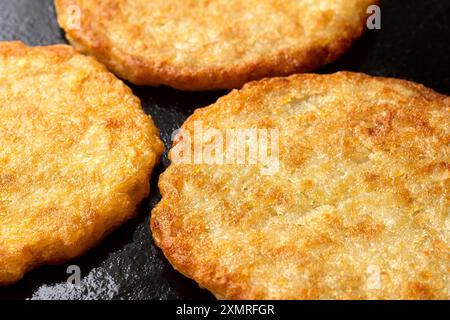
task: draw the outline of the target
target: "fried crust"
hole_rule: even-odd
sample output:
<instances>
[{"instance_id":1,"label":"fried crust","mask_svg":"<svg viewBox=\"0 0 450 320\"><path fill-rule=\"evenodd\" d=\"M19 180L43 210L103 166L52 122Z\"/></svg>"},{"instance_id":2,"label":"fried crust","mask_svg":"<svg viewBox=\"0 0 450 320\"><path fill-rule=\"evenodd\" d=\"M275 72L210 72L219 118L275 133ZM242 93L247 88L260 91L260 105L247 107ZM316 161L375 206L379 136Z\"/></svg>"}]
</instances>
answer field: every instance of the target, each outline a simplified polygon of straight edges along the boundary
<instances>
[{"instance_id":1,"label":"fried crust","mask_svg":"<svg viewBox=\"0 0 450 320\"><path fill-rule=\"evenodd\" d=\"M152 212L151 227L154 239L174 268L186 276L193 279L220 299L449 299L449 284L450 258L449 254L450 126L450 99L420 85L401 80L374 77L353 73L339 73L331 75L296 75L286 78L274 78L248 84L240 91L235 90L211 106L197 110L181 127L193 136L194 122L202 121L203 131L213 127L225 135L225 129L238 128L278 129L280 169L272 175L262 175L261 164L190 164L172 163L159 179L162 200Z\"/></svg>"},{"instance_id":2,"label":"fried crust","mask_svg":"<svg viewBox=\"0 0 450 320\"><path fill-rule=\"evenodd\" d=\"M166 85L185 90L200 90L241 87L246 82L269 76L280 76L310 71L339 58L364 31L368 5L379 4L379 0L324 0L309 2L294 0L243 0L155 0L151 1L141 0L128 1L116 0L56 0L59 25L65 30L68 40L80 51L95 56L117 75L139 85Z\"/></svg>"},{"instance_id":3,"label":"fried crust","mask_svg":"<svg viewBox=\"0 0 450 320\"><path fill-rule=\"evenodd\" d=\"M148 195L150 175L163 150L158 131L150 118L142 110L139 99L133 95L130 89L92 58L82 56L69 46L63 45L30 48L19 42L0 42L0 273L0 285L9 285L21 279L26 272L41 265L62 263L81 254L98 243L103 237L136 213L138 204Z\"/></svg>"}]
</instances>

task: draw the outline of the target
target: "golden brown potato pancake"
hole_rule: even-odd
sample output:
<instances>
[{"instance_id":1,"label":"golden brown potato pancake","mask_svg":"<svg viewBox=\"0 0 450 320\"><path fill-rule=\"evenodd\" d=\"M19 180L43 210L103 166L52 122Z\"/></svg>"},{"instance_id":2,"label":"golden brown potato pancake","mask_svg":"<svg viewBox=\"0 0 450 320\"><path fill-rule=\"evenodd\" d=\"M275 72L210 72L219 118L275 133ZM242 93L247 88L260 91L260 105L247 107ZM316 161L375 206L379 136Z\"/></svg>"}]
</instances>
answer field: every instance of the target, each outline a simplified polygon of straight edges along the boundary
<instances>
[{"instance_id":1,"label":"golden brown potato pancake","mask_svg":"<svg viewBox=\"0 0 450 320\"><path fill-rule=\"evenodd\" d=\"M55 0L59 23L65 31L68 39L79 50L94 56L109 67L115 74L138 85L168 85L179 89L198 90L241 87L247 81L270 76L278 76L313 70L340 57L363 32L366 27L367 10L370 5L377 4L377 0L175 0Z\"/></svg>"},{"instance_id":2,"label":"golden brown potato pancake","mask_svg":"<svg viewBox=\"0 0 450 320\"><path fill-rule=\"evenodd\" d=\"M172 163L158 182L163 199L152 212L151 226L155 242L176 269L222 299L449 299L450 243L449 235L450 217L450 98L411 82L352 73L339 73L331 75L297 75L286 78L267 79L245 85L242 90L234 91L209 107L197 110L184 124L171 152ZM184 150L181 155L194 148L194 132L196 126L205 132L213 127L223 134L231 128L278 129L279 168L270 174L262 173L263 162L237 164L199 163L174 161L175 149ZM204 139L201 150L191 154L206 154L213 141L221 141L216 134ZM184 142L189 148L178 148Z\"/></svg>"},{"instance_id":3,"label":"golden brown potato pancake","mask_svg":"<svg viewBox=\"0 0 450 320\"><path fill-rule=\"evenodd\" d=\"M95 245L107 234L135 214L139 203L149 193L149 179L153 168L163 150L158 131L149 116L145 115L139 101L125 85L94 59L77 54L73 48L65 45L32 48L18 42L5 42L0 45L0 285L8 285L20 280L27 271L44 264L57 264L78 256Z\"/></svg>"}]
</instances>

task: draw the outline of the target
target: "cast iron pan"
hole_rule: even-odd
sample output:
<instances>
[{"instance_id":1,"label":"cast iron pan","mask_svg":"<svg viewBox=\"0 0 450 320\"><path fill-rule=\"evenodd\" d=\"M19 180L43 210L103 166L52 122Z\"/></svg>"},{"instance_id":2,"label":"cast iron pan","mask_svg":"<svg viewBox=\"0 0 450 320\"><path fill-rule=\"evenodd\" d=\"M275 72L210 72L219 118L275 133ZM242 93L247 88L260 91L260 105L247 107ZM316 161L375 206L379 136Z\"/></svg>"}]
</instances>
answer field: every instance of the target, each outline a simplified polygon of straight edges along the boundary
<instances>
[{"instance_id":1,"label":"cast iron pan","mask_svg":"<svg viewBox=\"0 0 450 320\"><path fill-rule=\"evenodd\" d=\"M175 271L165 259L160 250L154 246L149 228L149 212L161 198L157 189L158 176L168 166L167 151L171 144L170 136L196 108L210 104L227 92L183 92L164 87L153 88L130 86L141 100L145 111L152 116L161 132L166 148L166 152L151 181L151 196L143 203L138 217L124 225L108 237L98 246L80 258L60 266L43 267L26 275L22 281L10 287L0 289L0 299L213 299L212 295ZM416 81L445 94L450 94L450 29L448 19L450 12L450 0L384 0L382 8L382 30L368 31L341 60L318 71L324 73L346 70L363 72L373 75L401 78ZM47 45L67 42L56 21L53 0L0 0L0 41L21 40L30 45ZM67 272L68 265L79 265L82 275L82 283L79 288L67 286Z\"/></svg>"}]
</instances>

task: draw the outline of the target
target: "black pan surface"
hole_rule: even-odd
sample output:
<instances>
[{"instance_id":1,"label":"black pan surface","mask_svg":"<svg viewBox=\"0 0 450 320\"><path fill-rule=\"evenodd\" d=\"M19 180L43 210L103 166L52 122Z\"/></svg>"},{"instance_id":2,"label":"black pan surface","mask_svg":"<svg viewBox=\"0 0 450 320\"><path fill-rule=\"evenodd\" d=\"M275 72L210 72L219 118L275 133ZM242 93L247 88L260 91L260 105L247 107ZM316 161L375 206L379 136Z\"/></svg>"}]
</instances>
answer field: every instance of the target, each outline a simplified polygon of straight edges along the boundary
<instances>
[{"instance_id":1,"label":"black pan surface","mask_svg":"<svg viewBox=\"0 0 450 320\"><path fill-rule=\"evenodd\" d=\"M161 252L154 246L149 228L149 212L161 198L156 187L158 176L169 164L166 152L151 181L151 196L143 203L138 217L122 226L108 237L98 246L83 256L64 265L44 267L27 274L22 281L12 286L0 289L0 299L213 299L212 295L175 271L165 259ZM317 71L323 74L343 70L364 72L372 75L402 78L418 82L445 94L450 94L450 25L448 21L450 14L450 0L385 0L382 7L382 29L367 32L341 60ZM67 42L56 21L53 0L0 0L0 41L20 40L30 45L47 45ZM141 100L145 111L152 116L160 130L167 149L171 146L170 136L195 109L212 103L227 92L184 92L164 87L153 88L130 86ZM71 265L79 265L82 275L81 287L67 286L67 267Z\"/></svg>"}]
</instances>

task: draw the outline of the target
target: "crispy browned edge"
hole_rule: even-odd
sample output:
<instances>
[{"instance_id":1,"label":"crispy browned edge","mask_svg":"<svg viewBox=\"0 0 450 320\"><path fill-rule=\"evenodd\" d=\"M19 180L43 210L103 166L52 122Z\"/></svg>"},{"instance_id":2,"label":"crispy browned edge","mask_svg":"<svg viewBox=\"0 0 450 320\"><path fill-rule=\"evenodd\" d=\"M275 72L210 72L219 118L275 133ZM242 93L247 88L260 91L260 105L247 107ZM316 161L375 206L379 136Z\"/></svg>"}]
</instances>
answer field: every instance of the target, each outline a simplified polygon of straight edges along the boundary
<instances>
[{"instance_id":1,"label":"crispy browned edge","mask_svg":"<svg viewBox=\"0 0 450 320\"><path fill-rule=\"evenodd\" d=\"M57 252L48 260L44 261L34 260L29 264L19 277L10 278L0 282L0 287L11 285L19 281L30 271L45 265L59 265L82 255L97 245L107 236L120 226L120 222L102 233L96 235L96 238L92 238L80 245L69 253L62 252ZM20 56L25 54L30 50L43 49L50 53L62 58L67 59L75 55L79 54L73 47L63 44L59 44L48 46L40 46L30 47L19 41L13 41L9 42L0 42L0 55L13 56ZM140 204L148 195L150 191L150 182L134 190L136 202L136 209L130 214L123 214L125 221L137 215ZM153 125L155 130L154 134L158 135L154 145L155 161L151 171L148 174L146 181L150 180L154 167L158 165L160 161L160 157L164 150L164 146L159 137L158 129ZM88 58L95 63L100 71L108 72L105 66L98 62L93 58ZM130 88L123 84L125 89L129 94L133 95ZM117 81L122 81L115 77Z\"/></svg>"},{"instance_id":2,"label":"crispy browned edge","mask_svg":"<svg viewBox=\"0 0 450 320\"><path fill-rule=\"evenodd\" d=\"M196 261L190 253L186 244L175 241L171 236L173 222L180 213L172 204L177 202L179 195L178 191L168 187L165 182L166 176L171 174L170 168L160 176L158 185L162 198L161 202L152 210L150 225L154 241L174 268L185 276L196 281L200 287L209 290L219 299L253 300L266 298L252 291L250 287L244 283L243 279L238 275L224 271L217 262L208 264L204 261ZM246 84L239 90L234 90L229 94L221 98L215 103L207 107L198 109L186 121L181 127L185 129L192 126L194 122L200 120L209 114L217 102L225 106L227 101L231 101L240 98L239 91L252 92L251 97L262 96L274 89L284 86L288 86L292 83L301 83L304 79L309 78L319 83L329 77L336 77L346 79L352 82L358 82L372 79L387 84L398 84L415 91L419 95L432 99L441 99L450 106L450 98L420 84L405 80L381 77L373 77L362 73L346 72L338 72L330 75L304 74L293 75L286 77L268 78ZM408 299L416 299L424 293L419 288L413 288ZM299 295L299 299L308 299L311 297ZM246 107L246 103L241 103L242 108ZM189 238L190 234L182 237ZM169 166L176 166L174 163Z\"/></svg>"},{"instance_id":3,"label":"crispy browned edge","mask_svg":"<svg viewBox=\"0 0 450 320\"><path fill-rule=\"evenodd\" d=\"M235 68L185 68L181 69L156 61L143 61L139 58L118 50L111 44L105 36L99 33L95 33L94 22L83 20L79 29L65 30L67 39L80 51L94 56L102 62L118 76L137 85L147 85L152 86L167 85L177 89L194 91L205 90L240 88L244 84L250 81L273 76L285 76L296 73L309 72L338 59L351 47L352 43L365 32L365 17L356 28L351 28L341 33L349 36L339 38L325 46L318 45L307 50L301 49L289 51L281 51L275 56L267 56L241 65ZM62 10L76 4L78 0L55 0L59 25L64 26L61 14ZM379 5L381 0L374 0L372 4Z\"/></svg>"}]
</instances>

